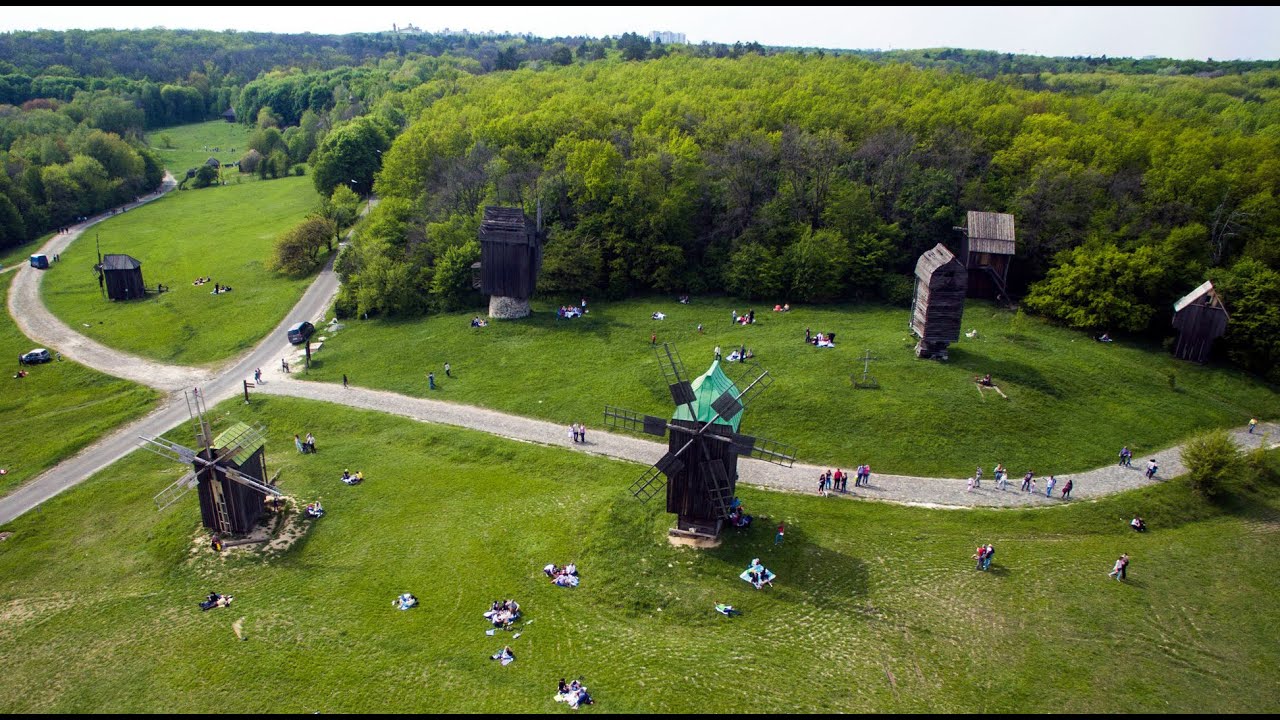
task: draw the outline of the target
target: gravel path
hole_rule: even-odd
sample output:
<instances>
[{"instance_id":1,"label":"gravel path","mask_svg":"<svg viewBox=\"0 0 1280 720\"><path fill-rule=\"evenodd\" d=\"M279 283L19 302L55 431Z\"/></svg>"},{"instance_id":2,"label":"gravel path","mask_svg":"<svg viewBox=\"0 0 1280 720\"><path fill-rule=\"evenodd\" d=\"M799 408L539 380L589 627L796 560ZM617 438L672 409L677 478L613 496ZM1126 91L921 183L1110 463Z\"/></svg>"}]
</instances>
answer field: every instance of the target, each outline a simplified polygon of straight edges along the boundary
<instances>
[{"instance_id":1,"label":"gravel path","mask_svg":"<svg viewBox=\"0 0 1280 720\"><path fill-rule=\"evenodd\" d=\"M108 435L0 499L0 526L9 522L138 448L139 434L159 435L188 419L188 409L180 391L199 386L210 406L241 393L243 380L251 380L254 370L262 367L266 381L253 392L309 399L394 414L420 421L464 427L518 440L565 448L649 465L664 453L666 445L634 437L591 430L586 444L571 443L567 426L481 408L361 388L296 380L282 370L280 360L288 358L295 367L301 366L298 349L285 340L285 329L301 320L319 322L339 288L332 266L336 252L294 308L255 348L215 370L167 365L111 349L85 337L50 314L40 301L39 284L43 274L28 266L19 266L8 300L9 311L22 331L37 342L91 368L171 393L165 402L152 413ZM967 492L967 479L925 478L872 472L870 487L857 488L846 496L928 507L951 508L1061 505L1060 492L1067 479L1073 480L1073 499L1095 498L1151 484L1184 473L1179 446L1136 459L1133 469L1110 465L1086 472L1059 476L1054 499L1044 497L1044 477L1037 478L1038 494L1017 492L1022 475L1011 467L1010 490L1000 491L989 474L981 488ZM787 468L747 458L739 463L740 479L746 484L789 492L816 493L816 475L833 467L800 464ZM1262 423L1253 435L1240 428L1231 433L1241 448L1253 448L1264 442L1276 448L1279 427L1273 423ZM50 240L39 252L59 255L82 231L112 214L97 216ZM173 177L167 174L161 190L127 206L131 208L160 196L174 187ZM1154 457L1161 467L1156 480L1145 479L1146 460Z\"/></svg>"},{"instance_id":2,"label":"gravel path","mask_svg":"<svg viewBox=\"0 0 1280 720\"><path fill-rule=\"evenodd\" d=\"M624 435L590 430L585 445L571 442L567 426L503 413L483 408L354 387L344 389L338 384L301 381L275 371L260 389L264 393L315 400L398 415L420 421L464 427L518 440L554 446L649 465L667 449L664 444ZM1177 446L1152 455L1160 467L1155 480L1145 479L1145 458L1135 460L1133 469L1112 465L1081 473L1058 476L1053 500L1043 494L1045 477L1036 478L1038 494L1018 492L1022 474L1011 477L1008 491L998 490L988 474L982 486L969 493L966 479L927 478L876 473L873 468L870 487L851 489L850 496L913 505L954 508L1061 505L1061 489L1068 478L1073 481L1072 499L1094 498L1151 484L1184 473ZM791 492L816 493L816 475L834 467L797 464L789 468L756 460L743 460L739 466L740 479L747 484ZM1243 428L1231 433L1242 448L1257 447L1264 439L1277 437L1277 425L1263 422L1252 436ZM1268 447L1276 447L1278 442L1270 441Z\"/></svg>"}]
</instances>

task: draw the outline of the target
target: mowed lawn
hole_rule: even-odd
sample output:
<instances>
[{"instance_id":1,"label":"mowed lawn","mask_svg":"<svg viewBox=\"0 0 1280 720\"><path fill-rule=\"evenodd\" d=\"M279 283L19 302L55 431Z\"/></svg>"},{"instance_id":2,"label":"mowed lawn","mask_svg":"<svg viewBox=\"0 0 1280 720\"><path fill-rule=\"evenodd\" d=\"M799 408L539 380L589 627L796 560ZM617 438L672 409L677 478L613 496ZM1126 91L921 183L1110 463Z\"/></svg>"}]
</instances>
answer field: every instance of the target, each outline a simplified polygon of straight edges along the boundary
<instances>
[{"instance_id":1,"label":"mowed lawn","mask_svg":"<svg viewBox=\"0 0 1280 720\"><path fill-rule=\"evenodd\" d=\"M17 356L39 346L19 331L8 313L0 315L0 341L10 359L6 375L0 379L0 467L8 471L0 479L0 495L6 494L30 478L77 451L121 424L144 414L153 408L160 394L147 388L94 371L71 361L53 362L27 367L29 375L21 380L12 376L18 371ZM0 275L0 298L6 298L13 279L13 274Z\"/></svg>"},{"instance_id":2,"label":"mowed lawn","mask_svg":"<svg viewBox=\"0 0 1280 720\"><path fill-rule=\"evenodd\" d=\"M166 168L180 181L188 169L201 167L210 157L217 158L223 165L237 162L249 150L247 143L254 127L238 123L228 123L222 120L213 120L204 122L158 129L147 133L145 139L148 144L162 159ZM242 175L232 167L225 172L224 179L229 183L236 183L235 177L241 177L243 181L256 180L256 175ZM165 148L162 136L167 136L174 147Z\"/></svg>"},{"instance_id":3,"label":"mowed lawn","mask_svg":"<svg viewBox=\"0 0 1280 720\"><path fill-rule=\"evenodd\" d=\"M712 551L672 548L664 535L671 522L658 501L643 506L624 491L639 466L329 405L274 397L216 407L218 427L235 418L269 425L268 468L304 502L321 497L329 514L283 554L212 556L193 495L161 514L150 498L184 469L142 450L3 529L14 534L0 544L0 660L6 669L0 712L564 712L552 699L557 678L581 676L599 702L586 712L1273 712L1279 709L1280 635L1275 607L1280 554L1275 487L1229 503L1233 512L1198 501L1177 481L1096 502L1032 511L942 511L742 489L739 494L757 522ZM497 598L515 598L526 612L520 635L487 636L482 612ZM541 575L543 564L577 561L583 583L576 589L556 588ZM754 556L778 574L775 587L757 591L736 577ZM991 572L975 572L970 556L980 541L998 548ZM235 596L232 607L201 613L196 603L211 590ZM289 438L308 429L317 435L318 455L298 456ZM1121 551L1132 556L1129 582L1111 581L1106 574ZM390 603L402 591L417 594L421 606L403 613ZM365 472L365 484L347 488L336 477L344 467ZM506 643L518 659L506 668L488 658ZM1125 526L1135 511L1153 528L1140 536ZM732 619L714 613L715 602L729 602L744 613ZM772 544L777 520L788 523L784 545ZM169 436L186 443L185 426Z\"/></svg>"},{"instance_id":4,"label":"mowed lawn","mask_svg":"<svg viewBox=\"0 0 1280 720\"><path fill-rule=\"evenodd\" d=\"M963 326L979 334L953 345L949 363L915 359L913 338L907 330L908 309L873 305L801 307L782 314L757 305L754 326L731 326L731 311L746 312L749 306L726 299L696 298L690 306L666 298L590 303L587 317L560 321L549 306L536 304L533 317L472 329L468 320L483 311L436 316L410 321L349 319L315 357L309 379L339 383L345 373L353 384L477 405L568 424L577 421L599 429L606 403L656 415L672 412L672 404L650 342L675 344L691 377L706 372L718 344L725 354L745 343L775 382L746 409L742 431L794 444L803 461L849 467L868 462L876 472L967 478L980 463L989 476L995 463L1004 463L1016 476L1032 468L1038 475L1090 469L1111 462L1125 443L1139 455L1170 446L1205 428L1243 426L1251 416L1280 417L1280 395L1259 380L1231 368L1179 362L1157 348L1124 342L1106 343L1026 317L1024 329L1011 329L1013 314L981 301L969 303ZM864 353L869 350L879 389L856 390L850 379L862 376ZM805 330L837 333L836 349L820 349L804 343ZM973 377L989 372L1006 397L978 390ZM728 373L752 375L749 367L725 364ZM439 390L427 390L427 372L434 371ZM454 379L444 377L444 362L451 363ZM654 311L666 312L666 320L651 320Z\"/></svg>"},{"instance_id":5,"label":"mowed lawn","mask_svg":"<svg viewBox=\"0 0 1280 720\"><path fill-rule=\"evenodd\" d=\"M303 219L315 206L317 196L309 177L293 177L265 182L178 192L98 224L80 236L48 271L41 288L46 307L74 329L109 346L162 361L190 365L210 364L230 357L256 344L300 298L312 278L284 276L267 269L276 238ZM102 253L126 253L141 261L144 280L149 289L161 282L173 290L138 301L114 302L104 299L92 266L97 262L95 242L100 241ZM214 283L232 286L232 293L213 295ZM210 283L193 287L195 277L211 277Z\"/></svg>"}]
</instances>

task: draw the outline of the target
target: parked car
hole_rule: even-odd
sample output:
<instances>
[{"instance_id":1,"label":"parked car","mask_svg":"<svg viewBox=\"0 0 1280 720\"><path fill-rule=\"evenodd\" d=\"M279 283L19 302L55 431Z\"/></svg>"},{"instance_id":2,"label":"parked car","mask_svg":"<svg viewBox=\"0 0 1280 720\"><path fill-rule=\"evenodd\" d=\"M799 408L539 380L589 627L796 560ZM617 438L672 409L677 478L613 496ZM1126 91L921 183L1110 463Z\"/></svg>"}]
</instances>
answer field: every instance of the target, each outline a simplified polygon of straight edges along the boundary
<instances>
[{"instance_id":1,"label":"parked car","mask_svg":"<svg viewBox=\"0 0 1280 720\"><path fill-rule=\"evenodd\" d=\"M291 344L303 344L311 337L315 330L312 323L304 321L296 324L288 329L288 339Z\"/></svg>"},{"instance_id":2,"label":"parked car","mask_svg":"<svg viewBox=\"0 0 1280 720\"><path fill-rule=\"evenodd\" d=\"M20 363L26 365L38 364L51 361L52 359L50 352L47 349L39 348L30 351L20 356Z\"/></svg>"}]
</instances>

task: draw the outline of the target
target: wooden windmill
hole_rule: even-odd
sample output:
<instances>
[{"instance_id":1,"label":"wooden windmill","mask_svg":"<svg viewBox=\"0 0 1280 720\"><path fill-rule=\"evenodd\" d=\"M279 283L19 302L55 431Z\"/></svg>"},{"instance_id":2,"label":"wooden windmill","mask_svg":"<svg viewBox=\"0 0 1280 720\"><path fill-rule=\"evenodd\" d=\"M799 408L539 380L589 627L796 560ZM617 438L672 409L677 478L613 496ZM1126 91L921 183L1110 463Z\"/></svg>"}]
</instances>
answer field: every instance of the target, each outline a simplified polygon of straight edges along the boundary
<instances>
[{"instance_id":1,"label":"wooden windmill","mask_svg":"<svg viewBox=\"0 0 1280 720\"><path fill-rule=\"evenodd\" d=\"M203 525L216 532L236 535L248 533L256 526L265 508L265 497L283 497L279 490L265 481L265 428L237 423L214 438L204 417L206 411L202 394L197 387L186 397L195 432L197 449L192 449L158 436L140 435L142 447L163 456L193 466L191 470L154 497L160 511L171 506L194 488L198 488Z\"/></svg>"},{"instance_id":2,"label":"wooden windmill","mask_svg":"<svg viewBox=\"0 0 1280 720\"><path fill-rule=\"evenodd\" d=\"M742 415L747 403L773 382L767 371L761 372L741 391L724 373L717 360L706 373L691 382L685 379L684 367L674 347L665 343L655 351L675 406L671 419L641 414L610 406L605 406L604 421L607 426L669 438L668 451L629 487L632 494L644 502L666 489L668 513L677 514L677 525L670 534L708 539L717 537L724 521L729 515L738 476L737 463L739 456L747 456L790 467L795 459L795 448L779 442L738 433Z\"/></svg>"}]
</instances>

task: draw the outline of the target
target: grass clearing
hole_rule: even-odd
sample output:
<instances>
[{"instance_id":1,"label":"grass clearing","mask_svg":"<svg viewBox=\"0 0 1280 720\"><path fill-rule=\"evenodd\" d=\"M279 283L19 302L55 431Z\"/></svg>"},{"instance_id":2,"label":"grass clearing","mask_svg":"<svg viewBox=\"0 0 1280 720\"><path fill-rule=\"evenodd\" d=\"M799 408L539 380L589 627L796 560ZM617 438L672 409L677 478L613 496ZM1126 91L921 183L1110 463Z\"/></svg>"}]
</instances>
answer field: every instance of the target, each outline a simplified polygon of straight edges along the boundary
<instances>
[{"instance_id":1,"label":"grass clearing","mask_svg":"<svg viewBox=\"0 0 1280 720\"><path fill-rule=\"evenodd\" d=\"M276 238L313 211L317 197L309 177L293 177L267 182L171 193L166 197L104 221L80 236L48 271L41 288L46 307L74 329L106 345L162 361L191 365L210 364L231 357L257 343L290 309L310 285L311 277L287 277L266 269ZM151 289L161 282L173 290L138 301L114 302L105 300L92 267L97 261L95 241L99 236L103 253L126 253L141 261L144 280ZM213 283L232 286L232 293L213 296ZM193 287L192 280L203 275L212 278L209 284Z\"/></svg>"},{"instance_id":2,"label":"grass clearing","mask_svg":"<svg viewBox=\"0 0 1280 720\"><path fill-rule=\"evenodd\" d=\"M166 168L180 181L188 169L201 167L210 157L217 158L221 164L236 163L248 150L247 142L255 128L239 123L227 123L221 119L159 129L147 133L145 138L150 147L160 155ZM255 181L257 176L250 174L243 175L233 168L225 173L224 180L234 185L238 176L244 182ZM167 136L172 142L173 148L164 147L162 136Z\"/></svg>"},{"instance_id":3,"label":"grass clearing","mask_svg":"<svg viewBox=\"0 0 1280 720\"><path fill-rule=\"evenodd\" d=\"M624 493L638 466L469 432L284 397L221 404L213 414L269 425L268 468L304 501L321 497L329 513L289 550L269 560L237 553L221 559L208 552L193 494L166 513L156 513L150 497L183 469L142 450L2 529L14 533L0 545L0 657L6 668L0 711L17 712L552 712L555 680L582 675L599 703L588 712L701 712L727 707L774 712L1275 712L1280 654L1274 608L1280 564L1276 492L1260 491L1243 511L1204 505L1176 481L1096 502L1038 511L936 511L742 489L741 497L758 522L713 551L670 548L663 535L670 522L657 501L643 506ZM516 597L530 621L520 638L486 635L482 611L498 597ZM541 573L543 563L577 561L584 581L573 590L551 587ZM735 576L756 555L780 576L775 588L757 592ZM980 540L998 548L991 573L975 573L969 555ZM211 589L236 596L233 607L201 613L195 605ZM1110 581L1105 575L1120 551L1133 557L1130 583ZM317 435L318 455L298 456L289 438L308 429ZM422 604L408 613L391 609L391 599L409 590ZM336 478L344 467L366 473L365 485L349 489ZM1132 512L1143 513L1153 531L1137 536L1124 525ZM518 659L505 669L487 658L506 643ZM745 612L732 620L713 613L714 602L729 602ZM773 547L773 522L788 523L785 545ZM189 442L185 425L169 436Z\"/></svg>"},{"instance_id":4,"label":"grass clearing","mask_svg":"<svg viewBox=\"0 0 1280 720\"><path fill-rule=\"evenodd\" d=\"M744 343L776 380L746 412L742 430L796 445L802 460L848 467L870 462L873 471L964 478L980 463L988 472L1000 461L1018 476L1030 468L1043 475L1085 470L1111 462L1125 443L1138 455L1174 444L1203 429L1244 425L1250 417L1280 417L1280 395L1260 380L1232 368L1183 363L1152 347L1124 342L1102 343L1029 317L1020 333L1010 331L1012 314L981 301L968 304L964 329L977 329L977 338L960 338L947 363L915 359L906 309L872 305L814 306L779 314L757 305L756 323L748 327L727 324L732 311L749 309L729 299L697 298L692 305L654 298L592 303L587 317L558 321L552 308L536 302L532 318L471 329L472 312L434 316L414 321L351 320L327 341L306 378L339 383L345 373L353 384L487 407L563 423L578 421L599 428L605 403L651 414L669 413L672 406L650 344L651 335L676 345L691 376L706 371L718 344L725 354ZM881 389L854 390L850 377L861 376L863 352L869 349L877 359L870 367ZM804 343L805 330L837 333L836 349L820 349ZM972 378L989 372L1007 397L979 391ZM428 371L434 371L439 390L427 390ZM1168 372L1177 372L1177 389L1169 387ZM451 363L454 379L444 377L444 362ZM651 320L653 311L666 312L666 320Z\"/></svg>"},{"instance_id":5,"label":"grass clearing","mask_svg":"<svg viewBox=\"0 0 1280 720\"><path fill-rule=\"evenodd\" d=\"M145 387L97 372L71 361L53 362L28 367L29 376L14 380L17 356L39 346L23 335L6 312L0 319L0 343L4 344L14 365L7 376L0 379L0 466L9 472L0 478L0 495L6 494L26 481L124 423L151 411L161 394ZM6 298L13 279L13 274L0 275L0 298Z\"/></svg>"}]
</instances>

